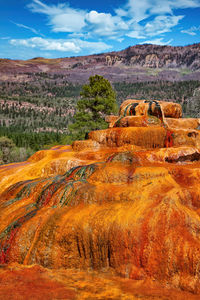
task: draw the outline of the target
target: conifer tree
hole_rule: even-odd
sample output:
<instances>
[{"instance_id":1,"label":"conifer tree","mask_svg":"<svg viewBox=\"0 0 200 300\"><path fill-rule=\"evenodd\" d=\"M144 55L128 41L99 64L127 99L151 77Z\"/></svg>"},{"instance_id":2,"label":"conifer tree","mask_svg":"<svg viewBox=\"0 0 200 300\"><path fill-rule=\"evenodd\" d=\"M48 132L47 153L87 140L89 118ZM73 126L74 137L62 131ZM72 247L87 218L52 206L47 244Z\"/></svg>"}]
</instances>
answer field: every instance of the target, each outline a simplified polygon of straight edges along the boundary
<instances>
[{"instance_id":1,"label":"conifer tree","mask_svg":"<svg viewBox=\"0 0 200 300\"><path fill-rule=\"evenodd\" d=\"M105 115L115 113L117 109L116 95L109 81L102 76L97 75L89 77L89 84L84 85L80 94L81 98L77 103L76 113L74 117L75 123L69 126L70 131L72 135L75 139L84 139L89 132L93 130L103 129L107 128L107 124L104 119Z\"/></svg>"}]
</instances>

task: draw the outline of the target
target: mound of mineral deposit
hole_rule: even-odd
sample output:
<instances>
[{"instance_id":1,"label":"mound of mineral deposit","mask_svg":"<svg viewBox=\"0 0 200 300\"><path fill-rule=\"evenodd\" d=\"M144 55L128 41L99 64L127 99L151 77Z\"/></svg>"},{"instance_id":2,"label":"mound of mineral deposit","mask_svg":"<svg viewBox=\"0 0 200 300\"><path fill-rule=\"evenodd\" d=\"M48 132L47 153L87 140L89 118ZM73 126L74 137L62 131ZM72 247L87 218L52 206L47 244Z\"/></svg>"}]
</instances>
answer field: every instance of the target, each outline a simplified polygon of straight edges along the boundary
<instances>
[{"instance_id":1,"label":"mound of mineral deposit","mask_svg":"<svg viewBox=\"0 0 200 300\"><path fill-rule=\"evenodd\" d=\"M23 296L7 299L27 299L28 290L34 300L34 290L39 289L43 299L61 299L61 293L65 299L94 299L95 295L100 299L137 299L144 297L153 299L200 299L200 159L198 120L188 119L188 129L181 117L182 113L180 105L155 101L128 100L122 104L119 116L106 118L110 124L109 129L91 132L87 141L75 141L72 146L58 146L48 150L36 152L27 162L0 166L0 265L0 282L7 283L6 287L0 287L0 296L10 292ZM14 278L20 278L15 285ZM40 285L41 279L45 283Z\"/></svg>"}]
</instances>

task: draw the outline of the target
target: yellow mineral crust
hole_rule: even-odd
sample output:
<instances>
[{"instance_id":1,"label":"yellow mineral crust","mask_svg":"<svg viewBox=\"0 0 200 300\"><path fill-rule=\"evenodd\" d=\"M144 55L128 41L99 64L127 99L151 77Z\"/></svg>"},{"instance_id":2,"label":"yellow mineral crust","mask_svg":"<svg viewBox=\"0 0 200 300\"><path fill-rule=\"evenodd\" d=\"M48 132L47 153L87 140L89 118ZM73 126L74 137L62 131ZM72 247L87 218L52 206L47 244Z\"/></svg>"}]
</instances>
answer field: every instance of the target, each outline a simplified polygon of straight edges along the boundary
<instances>
[{"instance_id":1,"label":"yellow mineral crust","mask_svg":"<svg viewBox=\"0 0 200 300\"><path fill-rule=\"evenodd\" d=\"M57 146L50 149L37 152L26 162L0 166L0 282L0 298L10 295L4 284L5 283L17 293L18 282L15 278L20 278L23 288L23 296L19 299L27 299L29 291L30 298L37 299L34 288L46 299L96 299L137 299L141 298L158 299L200 299L200 272L199 268L200 252L200 156L198 121L189 118L187 125L177 117L182 115L179 105L155 101L142 103L141 109L145 111L145 115L126 115L110 121L115 122L114 128L90 132L88 140L75 142L70 146ZM122 106L120 114L129 110L130 114L135 113L136 107L126 107L135 101ZM92 285L88 272L93 272L95 280ZM167 114L172 118L165 118L163 111ZM160 124L149 122L157 119ZM33 281L30 288L30 279L32 275ZM147 120L146 125L140 120ZM38 284L42 280L43 284Z\"/></svg>"},{"instance_id":2,"label":"yellow mineral crust","mask_svg":"<svg viewBox=\"0 0 200 300\"><path fill-rule=\"evenodd\" d=\"M165 128L161 127L156 128L152 127L128 127L124 128L111 128L104 130L93 131L89 133L89 138L105 146L112 147L120 147L124 145L133 145L140 146L146 148L160 148L164 147L166 136L166 132Z\"/></svg>"},{"instance_id":3,"label":"yellow mineral crust","mask_svg":"<svg viewBox=\"0 0 200 300\"><path fill-rule=\"evenodd\" d=\"M199 124L199 119L189 118L182 118L178 119L172 118L165 118L166 124L167 122L168 127L174 128L191 129L197 129L200 123Z\"/></svg>"}]
</instances>

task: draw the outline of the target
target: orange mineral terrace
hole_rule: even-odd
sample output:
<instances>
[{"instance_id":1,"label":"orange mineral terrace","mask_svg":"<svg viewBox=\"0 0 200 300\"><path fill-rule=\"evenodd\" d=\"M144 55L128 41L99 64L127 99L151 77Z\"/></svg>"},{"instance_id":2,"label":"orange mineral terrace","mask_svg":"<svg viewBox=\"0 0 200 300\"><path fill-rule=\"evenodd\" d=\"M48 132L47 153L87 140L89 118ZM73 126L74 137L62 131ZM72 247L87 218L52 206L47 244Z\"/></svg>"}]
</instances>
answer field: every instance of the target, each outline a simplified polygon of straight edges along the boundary
<instances>
[{"instance_id":1,"label":"orange mineral terrace","mask_svg":"<svg viewBox=\"0 0 200 300\"><path fill-rule=\"evenodd\" d=\"M199 119L182 119L182 109L179 104L161 101L139 100L130 99L122 103L118 116L107 116L108 129L90 132L88 140L76 141L70 146L57 146L47 150L37 152L25 162L0 166L0 299L168 299L200 299L200 142Z\"/></svg>"}]
</instances>

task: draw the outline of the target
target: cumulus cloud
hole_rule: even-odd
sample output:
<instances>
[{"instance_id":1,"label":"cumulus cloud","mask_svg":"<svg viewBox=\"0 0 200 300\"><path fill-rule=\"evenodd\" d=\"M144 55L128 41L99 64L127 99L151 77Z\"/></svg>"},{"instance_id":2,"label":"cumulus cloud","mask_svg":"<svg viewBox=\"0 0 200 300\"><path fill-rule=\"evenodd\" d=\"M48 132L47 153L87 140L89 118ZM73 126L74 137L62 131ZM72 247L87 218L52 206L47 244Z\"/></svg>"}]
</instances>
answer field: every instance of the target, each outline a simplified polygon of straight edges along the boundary
<instances>
[{"instance_id":1,"label":"cumulus cloud","mask_svg":"<svg viewBox=\"0 0 200 300\"><path fill-rule=\"evenodd\" d=\"M76 9L72 7L67 3L59 4L55 5L51 4L46 4L39 0L33 0L28 6L32 12L44 14L47 16L48 22L54 32L65 32L72 37L84 37L85 39L94 38L100 39L104 37L107 38L121 40L125 36L137 39L143 39L154 36L158 36L170 31L173 27L177 26L184 16L174 14L175 10L179 8L193 8L200 7L200 0L178 0L174 1L170 0L127 0L123 6L116 8L114 14L101 12L93 10L89 11L81 9Z\"/></svg>"},{"instance_id":2,"label":"cumulus cloud","mask_svg":"<svg viewBox=\"0 0 200 300\"><path fill-rule=\"evenodd\" d=\"M122 20L122 18L118 16L113 16L109 13L97 13L99 12L93 10L86 14L86 20L88 24L94 33L100 36L112 36L112 34L116 34L117 32L122 31L128 30L128 24Z\"/></svg>"},{"instance_id":3,"label":"cumulus cloud","mask_svg":"<svg viewBox=\"0 0 200 300\"><path fill-rule=\"evenodd\" d=\"M23 45L27 47L33 48L37 47L44 50L71 51L78 53L83 49L87 49L91 52L98 52L110 49L109 45L102 42L102 39L106 40L111 39L122 41L125 36L131 38L139 40L146 40L145 43L164 44L169 44L172 40L165 42L163 36L168 32L172 31L172 29L180 23L184 16L176 13L176 9L193 8L200 7L200 0L130 0L126 0L122 6L115 9L113 14L109 13L101 12L94 10L89 11L87 10L74 8L68 3L51 4L44 0L32 0L28 7L33 13L39 13L45 15L47 19L47 25L50 26L52 31L56 33L61 32L65 32L68 39L64 40L43 39L38 37L24 40L11 40L10 43L14 45ZM182 30L182 33L186 33L191 35L195 35L197 30L193 28L194 29ZM35 29L22 24L15 24L30 30L36 34Z\"/></svg>"},{"instance_id":4,"label":"cumulus cloud","mask_svg":"<svg viewBox=\"0 0 200 300\"><path fill-rule=\"evenodd\" d=\"M55 39L46 39L39 37L32 37L34 38L24 39L12 39L10 40L10 44L16 46L23 46L31 48L36 48L42 50L48 51L52 51L71 52L78 53L82 50L87 49L92 53L96 52L100 52L111 48L112 47L108 45L103 42L91 42L85 41L78 39L65 40L61 39L53 40Z\"/></svg>"},{"instance_id":5,"label":"cumulus cloud","mask_svg":"<svg viewBox=\"0 0 200 300\"><path fill-rule=\"evenodd\" d=\"M75 35L80 34L88 36L88 32L94 36L107 36L115 34L121 30L128 30L128 25L122 20L120 16L114 16L108 13L98 13L97 11L93 10L89 12L85 10L71 8L68 4L48 5L45 4L41 1L37 0L33 0L31 4L27 5L32 12L45 14L48 19L48 24L52 27L52 31L57 32L63 32L70 33Z\"/></svg>"},{"instance_id":6,"label":"cumulus cloud","mask_svg":"<svg viewBox=\"0 0 200 300\"><path fill-rule=\"evenodd\" d=\"M54 32L80 32L85 25L84 15L71 9L67 9L66 11L61 13L57 15L52 16L50 22L52 26Z\"/></svg>"}]
</instances>

